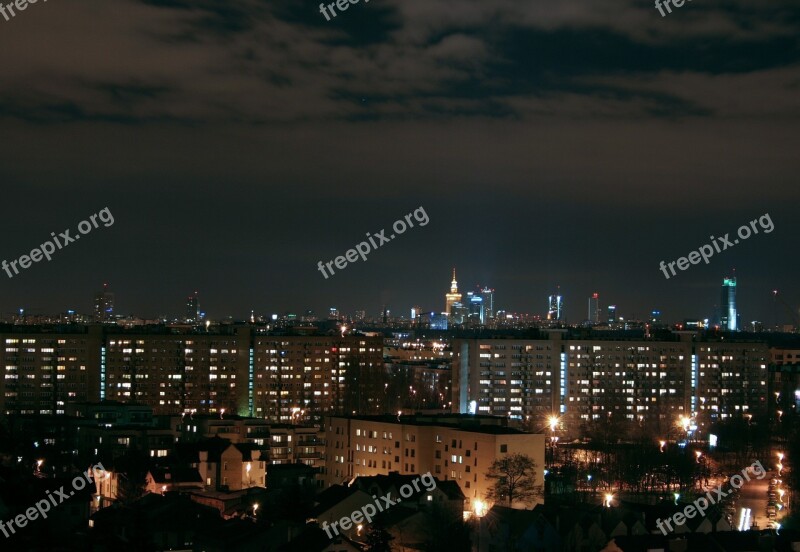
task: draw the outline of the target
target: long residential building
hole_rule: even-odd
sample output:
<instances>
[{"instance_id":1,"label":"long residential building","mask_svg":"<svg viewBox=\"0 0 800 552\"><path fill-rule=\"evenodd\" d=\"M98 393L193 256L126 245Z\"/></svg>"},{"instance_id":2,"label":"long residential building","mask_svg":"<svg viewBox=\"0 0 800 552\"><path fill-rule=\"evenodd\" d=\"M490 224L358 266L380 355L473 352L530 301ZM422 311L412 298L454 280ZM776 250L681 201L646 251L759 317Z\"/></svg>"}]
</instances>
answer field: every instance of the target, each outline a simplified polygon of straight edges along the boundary
<instances>
[{"instance_id":1,"label":"long residential building","mask_svg":"<svg viewBox=\"0 0 800 552\"><path fill-rule=\"evenodd\" d=\"M702 424L739 416L776 418L774 392L780 394L781 408L790 408L790 399L800 397L793 350L800 349L796 337L774 334L663 332L651 337L641 332L545 330L525 338L457 338L451 342L452 360L439 358L415 364L397 360L391 347L385 359L382 336L348 335L289 335L265 332L263 327L248 325L218 326L205 330L159 326L130 329L72 324L60 326L0 326L0 413L30 415L64 415L68 404L109 400L151 406L155 414L237 414L284 424L319 424L326 415L367 415L448 407L452 412L497 415L544 427L549 416L558 415L571 430L600 419L624 420L663 431L683 415ZM449 361L452 378L445 377Z\"/></svg>"},{"instance_id":2,"label":"long residential building","mask_svg":"<svg viewBox=\"0 0 800 552\"><path fill-rule=\"evenodd\" d=\"M494 461L508 454L525 454L536 463L535 485L543 485L544 455L544 435L524 432L507 426L508 418L451 414L429 416L418 414L413 416L397 415L343 417L332 416L325 419L326 451L325 484L329 486L349 482L358 477L384 475L394 472L401 474L423 474L429 472L439 479L457 481L467 500L466 508L471 509L476 506L475 501L484 501L492 483L485 475ZM535 505L540 499L533 499L527 506Z\"/></svg>"},{"instance_id":3,"label":"long residential building","mask_svg":"<svg viewBox=\"0 0 800 552\"><path fill-rule=\"evenodd\" d=\"M462 339L453 342L453 412L498 415L546 426L549 416L559 416L564 426L575 430L589 422L615 418L669 429L680 417L691 418L701 424L747 415L766 418L768 411L770 349L766 342L726 337L706 337L694 332L674 332L655 339L638 336L590 334L588 338L562 330L552 330L535 339Z\"/></svg>"},{"instance_id":4,"label":"long residential building","mask_svg":"<svg viewBox=\"0 0 800 552\"><path fill-rule=\"evenodd\" d=\"M382 338L358 335L268 335L251 326L229 326L205 331L160 327L126 330L96 326L35 327L8 326L0 330L0 365L5 369L0 384L0 411L9 414L64 414L67 403L94 402L108 400L152 406L155 415L188 413L211 414L229 413L257 417L280 423L318 423L324 415L356 412L367 413L382 412L384 371Z\"/></svg>"}]
</instances>

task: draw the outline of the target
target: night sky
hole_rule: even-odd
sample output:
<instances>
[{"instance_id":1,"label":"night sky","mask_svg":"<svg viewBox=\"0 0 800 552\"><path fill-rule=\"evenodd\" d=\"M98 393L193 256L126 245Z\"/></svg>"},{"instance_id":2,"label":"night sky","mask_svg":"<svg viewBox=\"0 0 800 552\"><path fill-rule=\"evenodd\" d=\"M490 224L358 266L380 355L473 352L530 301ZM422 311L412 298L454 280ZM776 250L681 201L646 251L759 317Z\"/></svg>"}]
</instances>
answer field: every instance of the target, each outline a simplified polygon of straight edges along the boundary
<instances>
[{"instance_id":1,"label":"night sky","mask_svg":"<svg viewBox=\"0 0 800 552\"><path fill-rule=\"evenodd\" d=\"M0 271L0 311L56 312L71 308L90 313L93 294L107 281L116 294L118 313L182 315L186 294L198 289L202 308L213 318L306 309L378 312L383 303L405 316L413 304L441 312L454 265L464 294L479 284L494 286L498 308L543 314L547 295L560 285L570 322L585 318L588 295L597 290L602 307L617 303L621 316L640 316L659 307L667 320L711 316L723 277L736 270L742 321L793 322L788 310L771 299L775 288L796 312L800 301L797 206L800 133L800 4L792 0L694 0L662 17L651 1L362 0L328 23L315 2L235 0L215 1L41 0L0 25L0 259L13 260L107 206L116 224L100 228L11 279ZM422 205L431 219L326 280L316 268ZM667 280L657 266L676 259L768 212L775 227Z\"/></svg>"}]
</instances>

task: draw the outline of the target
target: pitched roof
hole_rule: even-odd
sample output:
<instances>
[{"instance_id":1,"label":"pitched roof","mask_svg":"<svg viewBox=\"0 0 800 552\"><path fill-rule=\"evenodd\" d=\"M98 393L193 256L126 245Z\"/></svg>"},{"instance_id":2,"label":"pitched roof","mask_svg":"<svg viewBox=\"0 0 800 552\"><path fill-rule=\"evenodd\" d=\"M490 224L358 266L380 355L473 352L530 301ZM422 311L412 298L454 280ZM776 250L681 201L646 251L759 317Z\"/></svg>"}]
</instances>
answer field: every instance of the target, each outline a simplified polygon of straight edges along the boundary
<instances>
[{"instance_id":1,"label":"pitched roof","mask_svg":"<svg viewBox=\"0 0 800 552\"><path fill-rule=\"evenodd\" d=\"M184 468L154 467L149 470L149 472L155 482L161 484L190 483L204 483L197 469L193 468Z\"/></svg>"},{"instance_id":2,"label":"pitched roof","mask_svg":"<svg viewBox=\"0 0 800 552\"><path fill-rule=\"evenodd\" d=\"M355 487L348 487L340 485L333 485L316 496L316 505L313 510L313 515L318 515L327 511L360 490Z\"/></svg>"}]
</instances>

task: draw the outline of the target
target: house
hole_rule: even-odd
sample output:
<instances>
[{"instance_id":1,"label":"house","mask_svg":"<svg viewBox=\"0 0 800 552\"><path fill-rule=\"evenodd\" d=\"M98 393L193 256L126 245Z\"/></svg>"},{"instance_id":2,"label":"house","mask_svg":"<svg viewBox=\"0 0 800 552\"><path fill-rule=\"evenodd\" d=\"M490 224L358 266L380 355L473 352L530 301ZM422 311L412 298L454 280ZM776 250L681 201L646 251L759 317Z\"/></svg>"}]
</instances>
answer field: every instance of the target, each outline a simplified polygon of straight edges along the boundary
<instances>
[{"instance_id":1,"label":"house","mask_svg":"<svg viewBox=\"0 0 800 552\"><path fill-rule=\"evenodd\" d=\"M145 489L147 493L162 494L169 492L173 492L202 490L204 488L202 479L198 471L192 468L177 468L173 469L168 467L153 467L148 472L146 478L146 485Z\"/></svg>"},{"instance_id":2,"label":"house","mask_svg":"<svg viewBox=\"0 0 800 552\"><path fill-rule=\"evenodd\" d=\"M237 491L253 487L264 487L266 482L266 461L257 445L245 443L232 443L227 439L216 437L199 442L179 445L176 457L180 463L188 465L197 470L205 486L210 489L220 491Z\"/></svg>"},{"instance_id":3,"label":"house","mask_svg":"<svg viewBox=\"0 0 800 552\"><path fill-rule=\"evenodd\" d=\"M426 476L402 474L395 471L385 475L363 476L356 478L351 484L370 495L400 497L402 488L413 489L414 493L397 505L406 508L423 509L435 504L443 507L454 516L463 518L465 496L457 482L452 480L444 481L429 476L425 479L420 479Z\"/></svg>"},{"instance_id":4,"label":"house","mask_svg":"<svg viewBox=\"0 0 800 552\"><path fill-rule=\"evenodd\" d=\"M362 507L368 504L374 504L374 500L371 495L354 486L348 487L340 485L333 485L318 495L311 519L316 521L323 528L334 523L344 518L350 518L355 511L359 511ZM353 526L346 530L337 529L339 533L352 538L357 535L357 526Z\"/></svg>"}]
</instances>

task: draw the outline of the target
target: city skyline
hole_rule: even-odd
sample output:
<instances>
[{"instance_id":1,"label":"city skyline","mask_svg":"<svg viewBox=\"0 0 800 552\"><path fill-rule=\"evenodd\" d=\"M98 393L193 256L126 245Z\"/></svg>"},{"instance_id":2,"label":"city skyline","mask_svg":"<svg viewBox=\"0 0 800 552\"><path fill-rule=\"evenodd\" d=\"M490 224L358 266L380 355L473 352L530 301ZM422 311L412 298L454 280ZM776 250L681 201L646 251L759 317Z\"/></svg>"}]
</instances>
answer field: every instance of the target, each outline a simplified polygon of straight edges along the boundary
<instances>
[{"instance_id":1,"label":"city skyline","mask_svg":"<svg viewBox=\"0 0 800 552\"><path fill-rule=\"evenodd\" d=\"M454 267L452 283L443 300L441 310L417 301L405 305L379 304L371 306L357 304L349 308L343 308L336 301L329 301L327 306L312 307L308 306L281 309L277 308L250 308L238 313L221 314L212 312L207 318L212 321L233 320L249 320L253 315L267 317L274 315L283 316L291 313L301 317L310 311L319 319L327 319L331 309L335 309L345 317L353 317L360 311L365 311L367 318L375 318L381 315L384 308L388 308L391 317L408 319L412 309L418 309L418 313L431 313L442 314L448 312L449 300L470 309L463 297L490 292L495 312L503 311L508 314L540 316L543 321L547 321L556 307L561 315L558 319L568 324L580 324L589 320L587 316L586 301L597 303L600 323L608 322L606 313L613 307L616 318L645 321L652 318L652 313L657 311L663 322L675 324L688 320L708 320L711 325L718 323L730 330L751 331L753 321L758 321L764 328L798 326L798 318L782 296L778 298L772 289L770 293L769 307L764 318L749 317L746 310L742 319L742 307L737 295L736 277L722 277L722 299L712 303L708 297L709 305L704 312L679 313L663 305L653 304L639 312L626 307L624 297L606 298L605 294L595 291L583 297L568 296L561 291L561 285L557 286L558 293L544 295L539 303L544 303L545 307L528 311L507 306L502 299L497 302L497 287L489 288L484 284L475 284L470 292L461 293L465 288L456 284L455 294L452 289L456 278ZM206 319L205 303L201 313L198 306L199 291L192 292L182 305L170 309L164 308L153 314L115 308L115 294L109 283L105 283L102 290L95 294L94 306L83 309L74 307L75 303L51 311L21 307L1 313L4 318L20 314L20 309L24 309L24 315L37 316L55 315L68 312L89 315L93 312L97 320L98 302L105 295L110 297L111 308L116 316L154 320L160 318L193 322ZM723 312L726 292L733 281L733 313L737 321L732 325L726 325L727 318ZM199 318L191 317L188 312L196 312ZM720 289L718 284L715 289L718 298ZM487 314L484 323L490 320Z\"/></svg>"}]
</instances>

